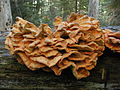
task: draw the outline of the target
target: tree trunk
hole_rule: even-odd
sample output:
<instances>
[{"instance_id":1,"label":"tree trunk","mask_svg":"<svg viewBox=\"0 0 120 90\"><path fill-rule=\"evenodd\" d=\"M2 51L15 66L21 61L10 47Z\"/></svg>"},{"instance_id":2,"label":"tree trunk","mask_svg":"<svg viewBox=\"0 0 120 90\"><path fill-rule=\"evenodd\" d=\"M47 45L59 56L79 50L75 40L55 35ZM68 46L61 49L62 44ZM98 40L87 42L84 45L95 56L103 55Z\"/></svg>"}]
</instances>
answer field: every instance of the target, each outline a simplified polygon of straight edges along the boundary
<instances>
[{"instance_id":1,"label":"tree trunk","mask_svg":"<svg viewBox=\"0 0 120 90\"><path fill-rule=\"evenodd\" d=\"M77 2L79 1L75 0L75 11L77 14L77 6L78 8Z\"/></svg>"},{"instance_id":2,"label":"tree trunk","mask_svg":"<svg viewBox=\"0 0 120 90\"><path fill-rule=\"evenodd\" d=\"M10 0L0 0L0 31L9 31L10 29L10 27L12 23L12 18L11 11Z\"/></svg>"},{"instance_id":3,"label":"tree trunk","mask_svg":"<svg viewBox=\"0 0 120 90\"><path fill-rule=\"evenodd\" d=\"M88 13L89 16L93 17L98 18L99 10L99 0L89 0Z\"/></svg>"}]
</instances>

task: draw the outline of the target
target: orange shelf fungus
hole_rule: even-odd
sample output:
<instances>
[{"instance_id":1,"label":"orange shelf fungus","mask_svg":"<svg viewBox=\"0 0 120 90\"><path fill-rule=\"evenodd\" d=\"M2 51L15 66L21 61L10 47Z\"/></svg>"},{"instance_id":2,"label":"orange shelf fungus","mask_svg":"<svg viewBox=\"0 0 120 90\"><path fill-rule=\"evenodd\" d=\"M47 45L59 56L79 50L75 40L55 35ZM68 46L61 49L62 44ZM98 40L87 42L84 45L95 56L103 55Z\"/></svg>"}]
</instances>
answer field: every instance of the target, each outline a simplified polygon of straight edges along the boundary
<instances>
[{"instance_id":1,"label":"orange shelf fungus","mask_svg":"<svg viewBox=\"0 0 120 90\"><path fill-rule=\"evenodd\" d=\"M112 50L116 52L120 52L120 31L114 32L110 30L106 29L108 30L104 30L105 37L104 41L105 39L105 46Z\"/></svg>"},{"instance_id":2,"label":"orange shelf fungus","mask_svg":"<svg viewBox=\"0 0 120 90\"><path fill-rule=\"evenodd\" d=\"M63 21L61 17L56 17L53 23L54 25L55 32L52 32L51 28L46 24L43 24L38 27L31 23L21 18L17 17L16 19L16 23L13 25L12 30L6 38L5 44L7 49L9 50L11 54L14 54L18 56L17 60L21 63L26 65L30 70L36 70L41 68L42 69L46 71L53 71L57 75L61 75L62 71L70 66L71 68L74 76L78 79L84 78L89 76L90 74L89 70L93 69L96 65L98 57L101 56L104 50L104 34L100 28L99 25L99 21L93 18L86 15L83 15L75 13L71 13L71 14L67 19L66 21ZM109 36L111 35L110 33Z\"/></svg>"}]
</instances>

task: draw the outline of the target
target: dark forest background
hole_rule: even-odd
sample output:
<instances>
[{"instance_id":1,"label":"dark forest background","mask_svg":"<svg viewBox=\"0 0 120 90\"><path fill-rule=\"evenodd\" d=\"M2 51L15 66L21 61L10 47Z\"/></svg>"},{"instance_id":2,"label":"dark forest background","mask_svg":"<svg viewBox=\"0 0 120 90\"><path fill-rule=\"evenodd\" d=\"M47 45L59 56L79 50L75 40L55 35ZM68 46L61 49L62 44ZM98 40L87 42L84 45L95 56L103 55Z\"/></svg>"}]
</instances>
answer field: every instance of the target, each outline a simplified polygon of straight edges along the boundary
<instances>
[{"instance_id":1,"label":"dark forest background","mask_svg":"<svg viewBox=\"0 0 120 90\"><path fill-rule=\"evenodd\" d=\"M89 0L10 0L12 13L13 20L14 22L15 17L18 16L19 16L34 23L34 24L38 25L42 23L48 23L51 27L52 25L52 23L55 16L60 16L64 18L64 19L72 12L77 12L83 14L88 14L88 10ZM120 0L100 0L99 3L99 13L98 18L100 21L102 26L114 25L115 26L120 25Z\"/></svg>"}]
</instances>

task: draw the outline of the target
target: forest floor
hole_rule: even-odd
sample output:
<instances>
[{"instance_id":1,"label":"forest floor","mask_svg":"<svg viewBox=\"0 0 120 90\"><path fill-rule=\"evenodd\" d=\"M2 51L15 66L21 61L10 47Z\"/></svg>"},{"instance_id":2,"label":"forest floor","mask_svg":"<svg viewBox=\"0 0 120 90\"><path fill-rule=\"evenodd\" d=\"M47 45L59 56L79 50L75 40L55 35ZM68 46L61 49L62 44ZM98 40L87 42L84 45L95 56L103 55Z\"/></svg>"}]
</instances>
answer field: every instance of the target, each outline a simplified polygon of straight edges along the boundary
<instances>
[{"instance_id":1,"label":"forest floor","mask_svg":"<svg viewBox=\"0 0 120 90\"><path fill-rule=\"evenodd\" d=\"M60 76L55 76L53 72L50 73L42 71L43 70L31 71L25 67L25 66L18 63L14 56L11 56L8 51L4 47L4 43L6 34L1 36L0 37L0 89L46 89L58 89L62 90L66 89L83 90L105 90L111 90L115 89L120 90L120 55L119 53L115 53L109 50L106 50L102 56L100 57L99 58L97 66L92 70L91 69L91 74L89 77L79 80L78 80L73 76L71 71L69 68L63 71L62 75ZM104 76L104 79L102 79L102 76Z\"/></svg>"}]
</instances>

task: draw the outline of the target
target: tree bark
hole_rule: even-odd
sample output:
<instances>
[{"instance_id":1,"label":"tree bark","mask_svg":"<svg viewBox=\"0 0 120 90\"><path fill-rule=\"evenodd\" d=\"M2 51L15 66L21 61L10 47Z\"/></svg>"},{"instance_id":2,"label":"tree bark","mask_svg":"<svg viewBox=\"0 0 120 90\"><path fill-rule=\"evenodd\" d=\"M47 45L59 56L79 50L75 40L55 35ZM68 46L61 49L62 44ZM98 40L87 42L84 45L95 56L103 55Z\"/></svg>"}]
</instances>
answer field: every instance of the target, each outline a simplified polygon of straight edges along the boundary
<instances>
[{"instance_id":1,"label":"tree bark","mask_svg":"<svg viewBox=\"0 0 120 90\"><path fill-rule=\"evenodd\" d=\"M10 27L12 23L12 16L11 11L10 0L0 0L0 31L9 31L10 29Z\"/></svg>"},{"instance_id":2,"label":"tree bark","mask_svg":"<svg viewBox=\"0 0 120 90\"><path fill-rule=\"evenodd\" d=\"M99 0L89 0L88 13L89 16L93 17L98 18L99 12Z\"/></svg>"},{"instance_id":3,"label":"tree bark","mask_svg":"<svg viewBox=\"0 0 120 90\"><path fill-rule=\"evenodd\" d=\"M77 6L78 8L77 2L79 1L75 0L75 11L77 14Z\"/></svg>"}]
</instances>

